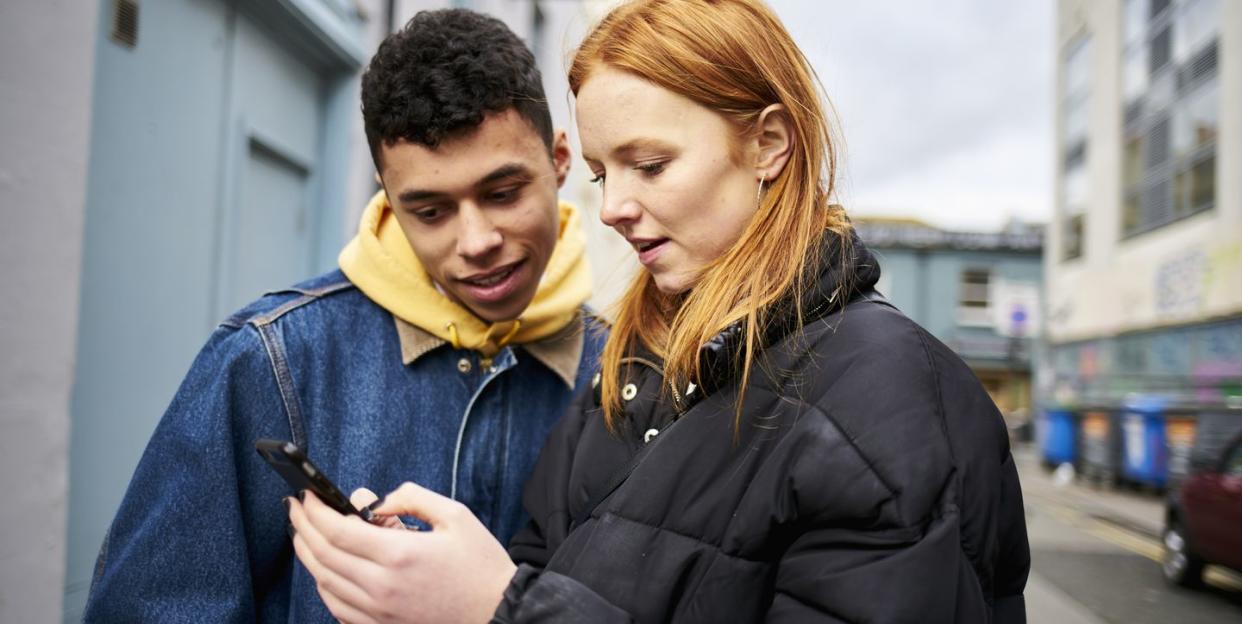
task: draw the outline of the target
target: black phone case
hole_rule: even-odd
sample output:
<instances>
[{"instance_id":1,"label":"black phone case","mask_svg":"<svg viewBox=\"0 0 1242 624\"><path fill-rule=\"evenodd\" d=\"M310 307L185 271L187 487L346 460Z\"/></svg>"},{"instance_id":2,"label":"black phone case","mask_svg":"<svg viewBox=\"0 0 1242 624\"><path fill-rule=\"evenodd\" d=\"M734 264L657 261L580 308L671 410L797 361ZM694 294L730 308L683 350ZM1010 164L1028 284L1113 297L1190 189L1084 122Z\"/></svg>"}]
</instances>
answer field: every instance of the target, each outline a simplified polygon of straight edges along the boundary
<instances>
[{"instance_id":1,"label":"black phone case","mask_svg":"<svg viewBox=\"0 0 1242 624\"><path fill-rule=\"evenodd\" d=\"M310 490L326 504L340 513L359 516L368 521L368 514L361 512L352 505L349 500L306 456L293 442L265 439L260 439L255 444L256 451L297 491Z\"/></svg>"}]
</instances>

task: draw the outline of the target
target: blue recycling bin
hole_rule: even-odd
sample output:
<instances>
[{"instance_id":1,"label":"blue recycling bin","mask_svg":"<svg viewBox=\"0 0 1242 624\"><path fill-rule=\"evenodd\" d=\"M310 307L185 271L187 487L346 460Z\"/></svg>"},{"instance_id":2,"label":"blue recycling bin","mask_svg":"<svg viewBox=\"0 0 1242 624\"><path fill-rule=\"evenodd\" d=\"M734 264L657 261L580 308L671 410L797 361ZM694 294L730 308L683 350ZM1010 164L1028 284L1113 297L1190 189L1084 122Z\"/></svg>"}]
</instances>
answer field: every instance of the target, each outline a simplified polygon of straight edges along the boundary
<instances>
[{"instance_id":1,"label":"blue recycling bin","mask_svg":"<svg viewBox=\"0 0 1242 624\"><path fill-rule=\"evenodd\" d=\"M1166 485L1168 477L1168 459L1164 402L1155 398L1145 398L1127 403L1121 416L1122 442L1122 475L1125 480L1138 484L1161 488Z\"/></svg>"},{"instance_id":2,"label":"blue recycling bin","mask_svg":"<svg viewBox=\"0 0 1242 624\"><path fill-rule=\"evenodd\" d=\"M1052 464L1071 463L1075 462L1075 437L1074 414L1072 410L1066 409L1045 409L1042 413L1042 450L1044 462Z\"/></svg>"}]
</instances>

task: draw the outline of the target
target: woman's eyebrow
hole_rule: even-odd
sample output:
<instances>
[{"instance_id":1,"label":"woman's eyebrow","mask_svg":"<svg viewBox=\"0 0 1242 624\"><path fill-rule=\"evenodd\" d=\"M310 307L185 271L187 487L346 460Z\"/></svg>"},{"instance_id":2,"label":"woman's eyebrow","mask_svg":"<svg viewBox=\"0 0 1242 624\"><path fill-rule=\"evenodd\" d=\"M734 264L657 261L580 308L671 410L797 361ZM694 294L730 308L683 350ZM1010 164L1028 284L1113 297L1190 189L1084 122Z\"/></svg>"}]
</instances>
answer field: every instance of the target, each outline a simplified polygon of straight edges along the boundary
<instances>
[{"instance_id":1,"label":"woman's eyebrow","mask_svg":"<svg viewBox=\"0 0 1242 624\"><path fill-rule=\"evenodd\" d=\"M675 152L680 150L671 143L658 139L646 137L637 137L629 140L611 149L609 153L613 158L623 159L638 151L658 151ZM589 154L584 150L581 155L583 159L589 162L601 162L594 154Z\"/></svg>"},{"instance_id":2,"label":"woman's eyebrow","mask_svg":"<svg viewBox=\"0 0 1242 624\"><path fill-rule=\"evenodd\" d=\"M677 149L672 144L665 141L653 138L641 137L626 141L612 150L612 154L616 157L622 157L630 155L638 151L648 150L655 151L671 151Z\"/></svg>"}]
</instances>

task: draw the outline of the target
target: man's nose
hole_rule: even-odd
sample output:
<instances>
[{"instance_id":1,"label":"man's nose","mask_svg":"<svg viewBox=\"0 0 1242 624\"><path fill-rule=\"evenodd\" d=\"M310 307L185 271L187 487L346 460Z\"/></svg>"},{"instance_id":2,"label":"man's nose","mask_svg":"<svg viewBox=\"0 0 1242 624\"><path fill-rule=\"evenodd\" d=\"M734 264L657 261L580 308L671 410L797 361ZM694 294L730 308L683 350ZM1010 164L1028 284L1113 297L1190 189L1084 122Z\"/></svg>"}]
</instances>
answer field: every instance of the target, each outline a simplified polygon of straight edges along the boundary
<instances>
[{"instance_id":1,"label":"man's nose","mask_svg":"<svg viewBox=\"0 0 1242 624\"><path fill-rule=\"evenodd\" d=\"M463 257L472 258L480 258L498 249L503 244L503 236L486 211L472 204L464 204L459 209L460 218L457 245L457 253Z\"/></svg>"}]
</instances>

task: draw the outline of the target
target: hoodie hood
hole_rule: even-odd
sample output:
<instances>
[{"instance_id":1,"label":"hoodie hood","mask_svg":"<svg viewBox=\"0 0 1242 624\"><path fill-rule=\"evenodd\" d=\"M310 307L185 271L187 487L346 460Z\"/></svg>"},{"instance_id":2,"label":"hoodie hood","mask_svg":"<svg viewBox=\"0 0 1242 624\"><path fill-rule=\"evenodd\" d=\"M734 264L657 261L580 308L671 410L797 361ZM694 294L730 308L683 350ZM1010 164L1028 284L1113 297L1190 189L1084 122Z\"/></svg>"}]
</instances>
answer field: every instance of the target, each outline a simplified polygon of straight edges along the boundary
<instances>
[{"instance_id":1,"label":"hoodie hood","mask_svg":"<svg viewBox=\"0 0 1242 624\"><path fill-rule=\"evenodd\" d=\"M345 247L338 258L341 270L368 297L397 317L460 348L478 351L485 358L493 357L504 345L533 342L554 335L574 320L591 292L590 272L585 253L585 237L581 229L579 211L567 202L559 203L560 224L557 242L532 301L519 318L491 323L478 318L469 310L441 293L415 255L389 205L385 192L381 190L371 199L363 213L358 233Z\"/></svg>"}]
</instances>

